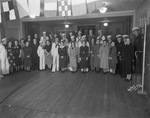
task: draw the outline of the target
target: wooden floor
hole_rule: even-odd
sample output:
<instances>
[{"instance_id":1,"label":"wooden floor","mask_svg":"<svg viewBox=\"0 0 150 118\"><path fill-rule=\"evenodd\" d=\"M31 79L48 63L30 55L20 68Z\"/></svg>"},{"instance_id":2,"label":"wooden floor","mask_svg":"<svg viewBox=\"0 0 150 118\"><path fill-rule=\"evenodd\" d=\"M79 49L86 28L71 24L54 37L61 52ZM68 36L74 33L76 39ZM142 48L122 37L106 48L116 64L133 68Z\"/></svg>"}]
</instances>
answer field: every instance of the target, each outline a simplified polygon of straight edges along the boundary
<instances>
[{"instance_id":1,"label":"wooden floor","mask_svg":"<svg viewBox=\"0 0 150 118\"><path fill-rule=\"evenodd\" d=\"M141 95L137 95L134 91L133 93L127 92L127 88L129 87L129 83L125 81L117 76L105 75L101 73L90 72L86 74L83 74L79 72L73 74L69 72L63 73L59 72L53 73L47 70L45 71L36 71L28 73L29 72L21 72L10 75L3 78L0 82L0 118L150 118L146 112L146 107L147 103L145 97Z\"/></svg>"}]
</instances>

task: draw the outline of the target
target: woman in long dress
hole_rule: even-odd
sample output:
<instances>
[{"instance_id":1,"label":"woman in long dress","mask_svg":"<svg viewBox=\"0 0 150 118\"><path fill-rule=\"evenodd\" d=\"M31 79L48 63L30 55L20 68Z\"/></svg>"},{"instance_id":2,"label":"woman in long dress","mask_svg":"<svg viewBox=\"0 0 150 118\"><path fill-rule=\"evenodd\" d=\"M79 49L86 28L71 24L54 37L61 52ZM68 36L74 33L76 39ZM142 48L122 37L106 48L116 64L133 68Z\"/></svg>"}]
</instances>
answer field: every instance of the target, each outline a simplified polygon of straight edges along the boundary
<instances>
[{"instance_id":1,"label":"woman in long dress","mask_svg":"<svg viewBox=\"0 0 150 118\"><path fill-rule=\"evenodd\" d=\"M13 71L16 65L15 63L15 59L14 52L12 46L12 42L8 42L7 50L7 54L9 63L10 68L9 66L10 73L13 73Z\"/></svg>"},{"instance_id":2,"label":"woman in long dress","mask_svg":"<svg viewBox=\"0 0 150 118\"><path fill-rule=\"evenodd\" d=\"M15 40L14 43L14 47L13 47L15 59L16 69L16 71L19 71L20 70L21 62L21 48L17 40Z\"/></svg>"},{"instance_id":3,"label":"woman in long dress","mask_svg":"<svg viewBox=\"0 0 150 118\"><path fill-rule=\"evenodd\" d=\"M100 69L100 61L99 54L100 44L100 40L98 38L96 41L96 45L95 43L93 54L94 54L94 68L96 71L97 73Z\"/></svg>"},{"instance_id":4,"label":"woman in long dress","mask_svg":"<svg viewBox=\"0 0 150 118\"><path fill-rule=\"evenodd\" d=\"M79 61L80 59L80 64L81 72L88 72L88 62L89 52L89 48L90 47L86 46L86 42L85 39L82 43L82 47L81 45L80 50L79 57L80 55Z\"/></svg>"},{"instance_id":5,"label":"woman in long dress","mask_svg":"<svg viewBox=\"0 0 150 118\"><path fill-rule=\"evenodd\" d=\"M70 64L70 71L72 72L76 72L77 70L77 59L78 51L76 46L74 45L77 44L73 41L72 40L71 45L68 50L69 58L70 62L69 60Z\"/></svg>"},{"instance_id":6,"label":"woman in long dress","mask_svg":"<svg viewBox=\"0 0 150 118\"><path fill-rule=\"evenodd\" d=\"M32 49L29 45L29 44L28 40L25 44L25 47L23 48L24 54L24 67L26 71L30 72L31 66L32 64L31 59Z\"/></svg>"},{"instance_id":7,"label":"woman in long dress","mask_svg":"<svg viewBox=\"0 0 150 118\"><path fill-rule=\"evenodd\" d=\"M101 47L100 48L99 52L100 62L100 66L103 70L104 73L107 73L109 70L108 62L109 56L109 47L106 40L104 41L103 42L103 43Z\"/></svg>"},{"instance_id":8,"label":"woman in long dress","mask_svg":"<svg viewBox=\"0 0 150 118\"><path fill-rule=\"evenodd\" d=\"M132 70L134 58L134 53L133 44L132 46L130 38L127 38L125 46L124 54L125 66L125 72L126 80L129 80L127 81L131 80L132 71L134 70Z\"/></svg>"},{"instance_id":9,"label":"woman in long dress","mask_svg":"<svg viewBox=\"0 0 150 118\"><path fill-rule=\"evenodd\" d=\"M52 61L51 48L51 46L50 41L47 40L46 42L45 49L45 54L46 52L45 57L45 64L49 67L47 68L51 69L53 59Z\"/></svg>"},{"instance_id":10,"label":"woman in long dress","mask_svg":"<svg viewBox=\"0 0 150 118\"><path fill-rule=\"evenodd\" d=\"M93 38L91 39L90 48L90 64L91 70L94 70L94 51L95 43L95 39Z\"/></svg>"},{"instance_id":11,"label":"woman in long dress","mask_svg":"<svg viewBox=\"0 0 150 118\"><path fill-rule=\"evenodd\" d=\"M111 42L111 46L109 56L109 65L110 73L112 73L114 75L116 71L116 64L118 63L117 54L117 49L115 45L115 42Z\"/></svg>"},{"instance_id":12,"label":"woman in long dress","mask_svg":"<svg viewBox=\"0 0 150 118\"><path fill-rule=\"evenodd\" d=\"M65 45L63 40L62 40L58 49L59 59L59 65L62 72L64 72L66 70L67 66L67 55L68 57L67 51L67 47Z\"/></svg>"},{"instance_id":13,"label":"woman in long dress","mask_svg":"<svg viewBox=\"0 0 150 118\"><path fill-rule=\"evenodd\" d=\"M23 49L25 45L25 44L24 40L25 41L22 37L22 39L20 39L20 43L21 51L21 69L23 69L24 61L23 63L24 57Z\"/></svg>"},{"instance_id":14,"label":"woman in long dress","mask_svg":"<svg viewBox=\"0 0 150 118\"><path fill-rule=\"evenodd\" d=\"M39 58L37 52L39 41L38 43L36 38L33 39L32 48L32 69L35 70L39 68Z\"/></svg>"}]
</instances>

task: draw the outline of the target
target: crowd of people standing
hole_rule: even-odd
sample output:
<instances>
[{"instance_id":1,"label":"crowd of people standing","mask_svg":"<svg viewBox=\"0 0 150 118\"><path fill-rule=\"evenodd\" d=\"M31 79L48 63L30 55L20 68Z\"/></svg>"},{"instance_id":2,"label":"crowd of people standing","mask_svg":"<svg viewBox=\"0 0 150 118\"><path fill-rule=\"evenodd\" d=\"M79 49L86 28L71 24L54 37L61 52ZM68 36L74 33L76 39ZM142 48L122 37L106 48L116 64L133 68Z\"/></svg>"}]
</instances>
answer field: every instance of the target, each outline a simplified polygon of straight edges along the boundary
<instances>
[{"instance_id":1,"label":"crowd of people standing","mask_svg":"<svg viewBox=\"0 0 150 118\"><path fill-rule=\"evenodd\" d=\"M47 69L51 70L53 72L59 71L64 72L68 70L74 73L79 70L83 73L86 73L90 71L101 72L101 71L105 74L110 73L113 75L118 74L126 80L131 80L132 75L133 71L133 65L138 66L137 69L139 71L142 61L138 59L142 58L141 54L143 49L142 44L142 36L138 27L136 27L132 30L136 37L136 40L134 46L129 35L122 35L118 34L115 38L112 38L112 35L104 36L102 30L98 30L98 34L96 37L91 29L88 35L82 35L82 31L78 31L78 35L75 35L71 32L68 39L65 33L60 33L60 37L56 34L52 35L52 34L46 35L48 34L44 31L39 39L36 33L32 39L30 35L28 35L27 39L23 39L12 41L8 41L5 37L0 43L0 70L1 68L0 76L5 75L13 73L18 71L23 70L30 72L32 70L39 70L41 71ZM135 64L138 60L139 65Z\"/></svg>"}]
</instances>

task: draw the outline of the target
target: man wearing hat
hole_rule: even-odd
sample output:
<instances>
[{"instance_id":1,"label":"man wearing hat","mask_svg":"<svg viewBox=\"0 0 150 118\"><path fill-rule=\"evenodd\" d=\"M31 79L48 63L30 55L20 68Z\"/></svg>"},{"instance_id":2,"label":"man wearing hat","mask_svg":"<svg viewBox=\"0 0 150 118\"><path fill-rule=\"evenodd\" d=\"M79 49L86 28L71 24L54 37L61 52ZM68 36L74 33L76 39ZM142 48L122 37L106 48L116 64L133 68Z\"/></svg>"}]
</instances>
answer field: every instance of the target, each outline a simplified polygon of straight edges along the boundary
<instances>
[{"instance_id":1,"label":"man wearing hat","mask_svg":"<svg viewBox=\"0 0 150 118\"><path fill-rule=\"evenodd\" d=\"M132 32L135 36L135 50L136 62L136 66L135 70L136 68L136 73L139 74L143 73L142 72L142 65L143 51L143 47L144 39L142 35L140 33L140 28L138 27L134 27L132 30Z\"/></svg>"},{"instance_id":2,"label":"man wearing hat","mask_svg":"<svg viewBox=\"0 0 150 118\"><path fill-rule=\"evenodd\" d=\"M103 41L107 38L103 35L102 30L98 30L98 34L97 39L99 39L102 45Z\"/></svg>"},{"instance_id":3,"label":"man wearing hat","mask_svg":"<svg viewBox=\"0 0 150 118\"><path fill-rule=\"evenodd\" d=\"M117 52L118 62L117 66L117 70L116 70L119 75L121 76L122 74L122 62L121 62L122 48L123 46L122 35L118 34L116 37L117 41L116 42Z\"/></svg>"},{"instance_id":4,"label":"man wearing hat","mask_svg":"<svg viewBox=\"0 0 150 118\"><path fill-rule=\"evenodd\" d=\"M42 31L44 32L41 34L43 34L40 39L40 41L44 42L42 43L45 44L48 39L49 41L49 37L46 35L46 31Z\"/></svg>"},{"instance_id":5,"label":"man wearing hat","mask_svg":"<svg viewBox=\"0 0 150 118\"><path fill-rule=\"evenodd\" d=\"M37 53L39 57L39 70L44 70L45 68L45 50L43 48L43 41L38 42L41 44L38 46Z\"/></svg>"}]
</instances>

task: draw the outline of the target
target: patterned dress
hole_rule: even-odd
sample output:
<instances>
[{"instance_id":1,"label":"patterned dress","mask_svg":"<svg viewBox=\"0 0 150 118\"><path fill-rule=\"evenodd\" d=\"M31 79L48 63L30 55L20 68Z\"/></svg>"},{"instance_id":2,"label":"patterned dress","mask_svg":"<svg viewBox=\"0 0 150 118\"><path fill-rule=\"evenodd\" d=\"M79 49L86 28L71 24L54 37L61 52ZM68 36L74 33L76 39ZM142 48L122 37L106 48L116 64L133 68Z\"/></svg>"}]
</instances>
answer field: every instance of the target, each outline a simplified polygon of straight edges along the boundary
<instances>
[{"instance_id":1,"label":"patterned dress","mask_svg":"<svg viewBox=\"0 0 150 118\"><path fill-rule=\"evenodd\" d=\"M14 68L16 66L15 61L15 57L13 52L13 48L7 48L7 55L9 63L10 68Z\"/></svg>"},{"instance_id":2,"label":"patterned dress","mask_svg":"<svg viewBox=\"0 0 150 118\"><path fill-rule=\"evenodd\" d=\"M21 47L19 46L14 46L13 49L15 58L15 62L16 66L20 66L21 64L21 58L19 58Z\"/></svg>"}]
</instances>

